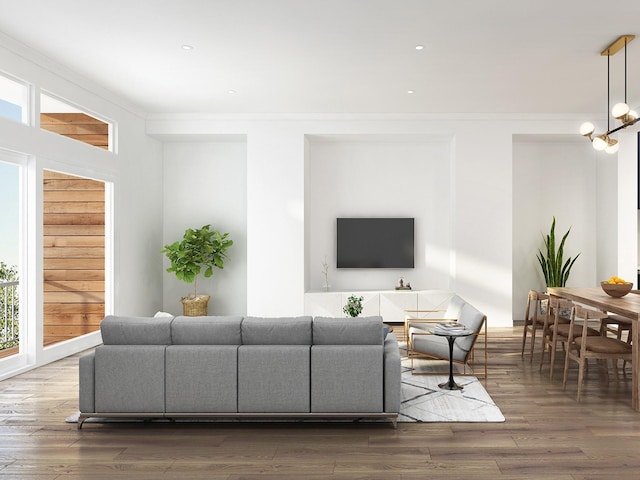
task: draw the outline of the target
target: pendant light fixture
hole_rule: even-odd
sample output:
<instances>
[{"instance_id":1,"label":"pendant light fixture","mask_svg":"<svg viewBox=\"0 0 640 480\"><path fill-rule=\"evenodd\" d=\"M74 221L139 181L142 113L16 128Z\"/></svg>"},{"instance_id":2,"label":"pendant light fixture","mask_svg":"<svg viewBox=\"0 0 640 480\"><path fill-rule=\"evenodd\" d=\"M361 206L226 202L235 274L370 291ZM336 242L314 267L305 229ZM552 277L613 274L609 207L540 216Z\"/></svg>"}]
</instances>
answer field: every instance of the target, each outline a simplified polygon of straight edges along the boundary
<instances>
[{"instance_id":1,"label":"pendant light fixture","mask_svg":"<svg viewBox=\"0 0 640 480\"><path fill-rule=\"evenodd\" d=\"M607 56L607 132L595 135L595 126L590 122L583 123L580 128L580 133L591 141L594 149L612 154L617 153L619 146L618 141L610 135L629 126L633 125L640 120L638 113L630 109L627 103L627 54L626 56L627 45L636 37L633 35L622 35L601 52L601 56ZM609 114L610 104L610 57L616 54L624 47L624 102L616 103L611 110L611 116L623 124L613 129L610 128L610 118Z\"/></svg>"}]
</instances>

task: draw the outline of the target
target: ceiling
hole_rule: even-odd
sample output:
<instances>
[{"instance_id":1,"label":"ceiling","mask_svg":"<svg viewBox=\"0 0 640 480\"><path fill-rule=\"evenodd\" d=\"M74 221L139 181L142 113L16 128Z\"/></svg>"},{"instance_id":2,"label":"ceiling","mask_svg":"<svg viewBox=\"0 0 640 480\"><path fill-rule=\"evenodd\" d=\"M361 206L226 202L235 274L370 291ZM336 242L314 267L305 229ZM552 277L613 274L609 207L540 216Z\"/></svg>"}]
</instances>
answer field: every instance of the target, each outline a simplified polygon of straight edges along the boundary
<instances>
[{"instance_id":1,"label":"ceiling","mask_svg":"<svg viewBox=\"0 0 640 480\"><path fill-rule=\"evenodd\" d=\"M607 112L607 60L598 53L621 34L640 34L640 2L636 0L603 1L515 0L315 0L113 0L97 2L82 0L0 0L0 32L86 77L150 113L562 113ZM633 107L640 105L640 38L628 46L628 102ZM611 104L624 99L624 53L611 57Z\"/></svg>"}]
</instances>

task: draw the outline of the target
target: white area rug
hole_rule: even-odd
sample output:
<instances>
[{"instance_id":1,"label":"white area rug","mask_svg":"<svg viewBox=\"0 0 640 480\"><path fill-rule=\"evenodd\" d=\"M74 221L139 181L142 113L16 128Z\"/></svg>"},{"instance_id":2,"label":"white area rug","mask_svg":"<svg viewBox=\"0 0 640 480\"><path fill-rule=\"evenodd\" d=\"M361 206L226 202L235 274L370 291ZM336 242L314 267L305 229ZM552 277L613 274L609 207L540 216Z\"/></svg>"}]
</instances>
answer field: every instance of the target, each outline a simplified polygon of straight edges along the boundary
<instances>
[{"instance_id":1,"label":"white area rug","mask_svg":"<svg viewBox=\"0 0 640 480\"><path fill-rule=\"evenodd\" d=\"M457 376L454 368L454 379L456 383L464 387L463 390L451 390L441 389L438 385L448 380L448 374L438 375L412 375L410 368L410 363L406 356L403 343L401 343L402 367L402 384L400 413L397 422L504 422L505 418L480 381L474 376ZM414 359L414 366L418 372L448 372L448 362L430 360Z\"/></svg>"},{"instance_id":2,"label":"white area rug","mask_svg":"<svg viewBox=\"0 0 640 480\"><path fill-rule=\"evenodd\" d=\"M477 378L472 376L454 376L456 383L463 386L463 390L452 391L438 388L438 384L448 381L448 375L412 375L409 369L403 367L401 404L398 422L504 422L505 418Z\"/></svg>"}]
</instances>

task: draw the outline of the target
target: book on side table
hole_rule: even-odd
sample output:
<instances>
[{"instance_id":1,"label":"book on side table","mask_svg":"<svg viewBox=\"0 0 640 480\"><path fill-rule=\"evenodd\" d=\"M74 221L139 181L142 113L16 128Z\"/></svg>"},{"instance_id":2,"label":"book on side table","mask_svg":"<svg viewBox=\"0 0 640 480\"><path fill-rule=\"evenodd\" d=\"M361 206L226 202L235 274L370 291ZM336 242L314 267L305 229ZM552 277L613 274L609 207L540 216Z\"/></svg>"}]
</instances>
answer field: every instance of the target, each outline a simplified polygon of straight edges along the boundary
<instances>
[{"instance_id":1,"label":"book on side table","mask_svg":"<svg viewBox=\"0 0 640 480\"><path fill-rule=\"evenodd\" d=\"M470 332L470 330L464 325L457 323L439 323L433 328L432 333L439 335L462 335Z\"/></svg>"}]
</instances>

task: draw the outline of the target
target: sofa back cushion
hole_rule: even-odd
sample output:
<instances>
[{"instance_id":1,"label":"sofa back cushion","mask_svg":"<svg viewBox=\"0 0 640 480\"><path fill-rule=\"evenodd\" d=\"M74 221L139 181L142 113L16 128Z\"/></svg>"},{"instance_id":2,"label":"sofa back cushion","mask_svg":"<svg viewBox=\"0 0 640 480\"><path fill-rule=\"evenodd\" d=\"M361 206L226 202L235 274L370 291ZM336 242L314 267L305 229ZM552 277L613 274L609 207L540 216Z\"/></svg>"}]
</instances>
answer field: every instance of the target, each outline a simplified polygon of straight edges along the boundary
<instances>
[{"instance_id":1,"label":"sofa back cushion","mask_svg":"<svg viewBox=\"0 0 640 480\"><path fill-rule=\"evenodd\" d=\"M177 345L240 345L241 341L241 330L242 316L199 316L193 317L179 316L174 319L171 325L172 344Z\"/></svg>"},{"instance_id":2,"label":"sofa back cushion","mask_svg":"<svg viewBox=\"0 0 640 480\"><path fill-rule=\"evenodd\" d=\"M107 316L101 322L100 327L103 343L105 345L171 345L171 323L174 317L156 317L158 318L147 317Z\"/></svg>"},{"instance_id":3,"label":"sofa back cushion","mask_svg":"<svg viewBox=\"0 0 640 480\"><path fill-rule=\"evenodd\" d=\"M262 317L245 317L242 322L241 327L242 344L247 345L311 345L311 331L312 317L308 316L295 317L270 318Z\"/></svg>"},{"instance_id":4,"label":"sofa back cushion","mask_svg":"<svg viewBox=\"0 0 640 480\"><path fill-rule=\"evenodd\" d=\"M383 345L383 324L381 316L372 316L370 317L357 317L353 318L337 317L333 318L327 317L316 317L313 322L313 345Z\"/></svg>"}]
</instances>

